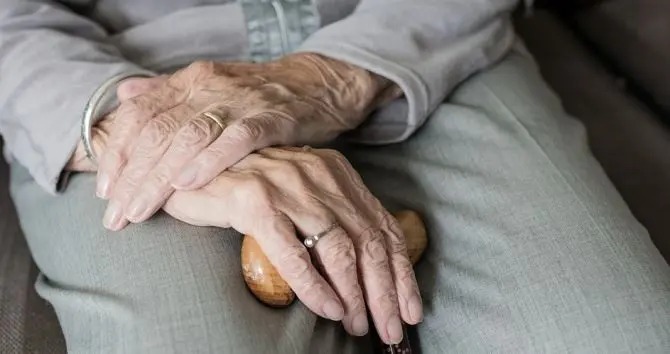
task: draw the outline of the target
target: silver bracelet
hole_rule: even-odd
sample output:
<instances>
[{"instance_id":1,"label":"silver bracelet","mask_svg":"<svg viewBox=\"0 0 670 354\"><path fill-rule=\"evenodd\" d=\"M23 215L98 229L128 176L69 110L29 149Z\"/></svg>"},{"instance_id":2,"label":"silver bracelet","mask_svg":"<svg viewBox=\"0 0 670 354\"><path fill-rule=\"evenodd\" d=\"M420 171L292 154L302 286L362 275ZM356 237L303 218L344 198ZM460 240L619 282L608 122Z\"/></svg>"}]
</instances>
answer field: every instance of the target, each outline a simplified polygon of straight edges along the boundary
<instances>
[{"instance_id":1,"label":"silver bracelet","mask_svg":"<svg viewBox=\"0 0 670 354\"><path fill-rule=\"evenodd\" d=\"M98 114L98 105L110 88L117 85L123 80L133 77L141 77L150 78L158 75L148 71L134 71L132 72L119 74L107 80L99 87L96 90L86 104L81 123L81 137L88 159L95 165L97 165L97 158L93 149L92 142L92 126L96 123Z\"/></svg>"}]
</instances>

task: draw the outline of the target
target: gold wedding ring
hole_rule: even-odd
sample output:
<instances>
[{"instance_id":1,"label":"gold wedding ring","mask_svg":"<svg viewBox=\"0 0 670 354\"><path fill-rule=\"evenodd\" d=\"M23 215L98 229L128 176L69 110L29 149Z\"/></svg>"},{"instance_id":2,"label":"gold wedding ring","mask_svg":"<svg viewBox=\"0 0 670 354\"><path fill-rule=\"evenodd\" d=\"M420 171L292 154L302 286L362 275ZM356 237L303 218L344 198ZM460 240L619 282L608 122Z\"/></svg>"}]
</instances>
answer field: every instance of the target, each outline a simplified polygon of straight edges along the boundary
<instances>
[{"instance_id":1,"label":"gold wedding ring","mask_svg":"<svg viewBox=\"0 0 670 354\"><path fill-rule=\"evenodd\" d=\"M220 116L210 111L205 111L202 115L212 120L223 130L225 129L226 125L223 118Z\"/></svg>"}]
</instances>

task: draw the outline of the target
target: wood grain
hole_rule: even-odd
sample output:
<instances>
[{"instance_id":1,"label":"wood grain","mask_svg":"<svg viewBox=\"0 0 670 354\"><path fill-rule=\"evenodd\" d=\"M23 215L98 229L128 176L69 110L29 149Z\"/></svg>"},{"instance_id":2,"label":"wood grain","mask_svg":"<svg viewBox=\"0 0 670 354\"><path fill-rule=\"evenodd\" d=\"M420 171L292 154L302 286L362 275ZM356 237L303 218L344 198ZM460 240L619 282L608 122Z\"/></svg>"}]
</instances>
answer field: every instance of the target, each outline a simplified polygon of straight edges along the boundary
<instances>
[{"instance_id":1,"label":"wood grain","mask_svg":"<svg viewBox=\"0 0 670 354\"><path fill-rule=\"evenodd\" d=\"M242 246L241 253L242 271L244 279L249 289L257 299L268 306L280 308L289 306L296 298L295 294L286 282L281 277L262 251L260 247L253 237L245 234ZM425 226L419 215L413 211L401 211L394 214L405 236L409 257L413 264L419 261L427 245L427 236Z\"/></svg>"},{"instance_id":2,"label":"wood grain","mask_svg":"<svg viewBox=\"0 0 670 354\"><path fill-rule=\"evenodd\" d=\"M249 289L257 299L268 306L281 308L289 306L296 298L295 294L286 282L281 277L262 251L256 240L252 236L246 235L243 240L241 251L241 257L243 277Z\"/></svg>"}]
</instances>

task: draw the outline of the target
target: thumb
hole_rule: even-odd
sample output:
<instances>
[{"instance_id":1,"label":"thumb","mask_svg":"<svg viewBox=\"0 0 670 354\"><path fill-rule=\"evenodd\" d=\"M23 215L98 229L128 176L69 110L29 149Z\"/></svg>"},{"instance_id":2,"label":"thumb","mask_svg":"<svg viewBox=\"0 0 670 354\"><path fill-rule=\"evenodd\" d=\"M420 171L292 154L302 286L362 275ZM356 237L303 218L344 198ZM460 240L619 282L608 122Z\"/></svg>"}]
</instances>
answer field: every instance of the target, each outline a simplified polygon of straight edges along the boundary
<instances>
[{"instance_id":1,"label":"thumb","mask_svg":"<svg viewBox=\"0 0 670 354\"><path fill-rule=\"evenodd\" d=\"M132 77L124 80L118 85L117 94L118 99L122 102L158 88L167 80L167 76L159 76L150 78Z\"/></svg>"}]
</instances>

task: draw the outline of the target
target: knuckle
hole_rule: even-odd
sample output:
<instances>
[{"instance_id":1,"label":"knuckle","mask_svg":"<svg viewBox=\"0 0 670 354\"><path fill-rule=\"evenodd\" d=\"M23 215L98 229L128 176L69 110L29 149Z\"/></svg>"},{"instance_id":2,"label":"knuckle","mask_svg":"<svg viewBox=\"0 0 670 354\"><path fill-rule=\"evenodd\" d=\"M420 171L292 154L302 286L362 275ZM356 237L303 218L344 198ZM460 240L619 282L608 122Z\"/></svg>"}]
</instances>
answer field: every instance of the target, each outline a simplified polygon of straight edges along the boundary
<instances>
[{"instance_id":1,"label":"knuckle","mask_svg":"<svg viewBox=\"0 0 670 354\"><path fill-rule=\"evenodd\" d=\"M231 80L231 85L238 88L238 90L244 94L244 96L248 102L253 102L254 105L252 110L245 112L248 114L255 113L255 115L263 115L265 110L272 106L270 102L262 91L260 91L255 87L249 85L248 78L238 78Z\"/></svg>"},{"instance_id":2,"label":"knuckle","mask_svg":"<svg viewBox=\"0 0 670 354\"><path fill-rule=\"evenodd\" d=\"M339 151L332 149L318 149L318 156L322 159L321 165L326 169L337 173L343 176L348 180L350 180L356 185L363 184L358 174L345 156Z\"/></svg>"},{"instance_id":3,"label":"knuckle","mask_svg":"<svg viewBox=\"0 0 670 354\"><path fill-rule=\"evenodd\" d=\"M393 233L389 232L387 240L389 245L390 251L392 254L396 254L401 255L406 254L407 250L406 243L402 234Z\"/></svg>"},{"instance_id":4,"label":"knuckle","mask_svg":"<svg viewBox=\"0 0 670 354\"><path fill-rule=\"evenodd\" d=\"M147 167L144 163L135 161L131 161L124 169L121 178L124 183L136 183L140 178L144 177L147 171Z\"/></svg>"},{"instance_id":5,"label":"knuckle","mask_svg":"<svg viewBox=\"0 0 670 354\"><path fill-rule=\"evenodd\" d=\"M282 250L279 256L279 261L282 266L283 272L283 276L288 278L288 280L296 280L301 279L305 281L312 282L310 275L310 257L308 251L304 248L298 245L294 245Z\"/></svg>"},{"instance_id":6,"label":"knuckle","mask_svg":"<svg viewBox=\"0 0 670 354\"><path fill-rule=\"evenodd\" d=\"M370 228L365 233L363 244L362 250L363 254L367 259L366 263L375 268L379 269L388 268L389 266L388 261L388 257L383 237L380 231L375 229Z\"/></svg>"},{"instance_id":7,"label":"knuckle","mask_svg":"<svg viewBox=\"0 0 670 354\"><path fill-rule=\"evenodd\" d=\"M186 146L192 146L209 140L214 134L214 130L212 126L205 121L201 119L191 119L187 124L187 125L180 130L178 139L181 145Z\"/></svg>"},{"instance_id":8,"label":"knuckle","mask_svg":"<svg viewBox=\"0 0 670 354\"><path fill-rule=\"evenodd\" d=\"M240 142L243 141L253 141L259 139L263 134L261 126L252 122L247 121L239 124L230 125L227 129L227 134L232 140Z\"/></svg>"},{"instance_id":9,"label":"knuckle","mask_svg":"<svg viewBox=\"0 0 670 354\"><path fill-rule=\"evenodd\" d=\"M304 170L312 177L319 180L319 182L323 187L332 192L337 192L340 188L336 177L331 170L329 162L325 157L310 151L305 151L300 159L300 163L304 166Z\"/></svg>"},{"instance_id":10,"label":"knuckle","mask_svg":"<svg viewBox=\"0 0 670 354\"><path fill-rule=\"evenodd\" d=\"M381 217L381 223L380 221L381 228L388 231L389 235L392 235L394 242L403 242L403 246L405 243L405 237L399 222L396 218L384 209L382 208L384 211ZM379 204L381 207L381 202Z\"/></svg>"},{"instance_id":11,"label":"knuckle","mask_svg":"<svg viewBox=\"0 0 670 354\"><path fill-rule=\"evenodd\" d=\"M266 211L272 209L272 202L269 187L264 179L259 176L253 176L252 178L248 178L243 188L239 188L242 193L241 200L246 200L258 211Z\"/></svg>"},{"instance_id":12,"label":"knuckle","mask_svg":"<svg viewBox=\"0 0 670 354\"><path fill-rule=\"evenodd\" d=\"M260 88L269 95L280 98L287 99L294 99L297 95L293 92L285 85L275 82L265 82L260 84Z\"/></svg>"},{"instance_id":13,"label":"knuckle","mask_svg":"<svg viewBox=\"0 0 670 354\"><path fill-rule=\"evenodd\" d=\"M145 169L141 166L134 166L126 169L123 174L121 183L124 187L123 190L134 190L138 185L145 175L146 173Z\"/></svg>"},{"instance_id":14,"label":"knuckle","mask_svg":"<svg viewBox=\"0 0 670 354\"><path fill-rule=\"evenodd\" d=\"M174 129L176 124L170 119L163 119L157 118L149 121L143 130L142 137L144 143L148 147L154 147L161 146L167 142L169 137Z\"/></svg>"},{"instance_id":15,"label":"knuckle","mask_svg":"<svg viewBox=\"0 0 670 354\"><path fill-rule=\"evenodd\" d=\"M324 262L328 264L336 265L344 271L351 271L355 264L355 251L352 243L345 239L345 240L336 242L327 249L325 253Z\"/></svg>"},{"instance_id":16,"label":"knuckle","mask_svg":"<svg viewBox=\"0 0 670 354\"><path fill-rule=\"evenodd\" d=\"M284 160L279 162L278 170L281 174L280 176L283 180L292 181L297 181L302 180L302 174L300 168L293 162L288 160Z\"/></svg>"},{"instance_id":17,"label":"knuckle","mask_svg":"<svg viewBox=\"0 0 670 354\"><path fill-rule=\"evenodd\" d=\"M319 170L328 171L328 162L325 157L310 150L311 151L306 151L302 152L302 160L310 166Z\"/></svg>"},{"instance_id":18,"label":"knuckle","mask_svg":"<svg viewBox=\"0 0 670 354\"><path fill-rule=\"evenodd\" d=\"M149 118L143 114L152 110L152 101L142 96L136 96L122 103L121 104L117 112L116 117L121 120L126 119L131 120L144 119Z\"/></svg>"},{"instance_id":19,"label":"knuckle","mask_svg":"<svg viewBox=\"0 0 670 354\"><path fill-rule=\"evenodd\" d=\"M138 96L133 98L121 103L117 111L116 115L116 119L122 120L126 117L131 113L141 112L143 108L142 102Z\"/></svg>"},{"instance_id":20,"label":"knuckle","mask_svg":"<svg viewBox=\"0 0 670 354\"><path fill-rule=\"evenodd\" d=\"M254 194L263 196L268 194L268 189L266 184L260 176L254 176L253 178L249 178L246 184L246 186L247 190Z\"/></svg>"},{"instance_id":21,"label":"knuckle","mask_svg":"<svg viewBox=\"0 0 670 354\"><path fill-rule=\"evenodd\" d=\"M389 252L395 257L405 258L409 263L409 258L405 236L396 219L390 214L387 213L381 220L381 229L385 231L386 237L386 242L389 248Z\"/></svg>"},{"instance_id":22,"label":"knuckle","mask_svg":"<svg viewBox=\"0 0 670 354\"><path fill-rule=\"evenodd\" d=\"M355 262L353 258L347 258L347 262L337 263L331 263L330 266L324 266L325 270L329 277L334 279L345 280L349 282L357 275Z\"/></svg>"},{"instance_id":23,"label":"knuckle","mask_svg":"<svg viewBox=\"0 0 670 354\"><path fill-rule=\"evenodd\" d=\"M151 182L152 185L161 187L164 186L169 185L172 179L172 175L168 169L164 167L158 167L154 172Z\"/></svg>"},{"instance_id":24,"label":"knuckle","mask_svg":"<svg viewBox=\"0 0 670 354\"><path fill-rule=\"evenodd\" d=\"M411 264L406 257L394 257L393 261L395 265L395 273L396 279L400 282L404 284L413 284L415 281L415 274Z\"/></svg>"}]
</instances>

